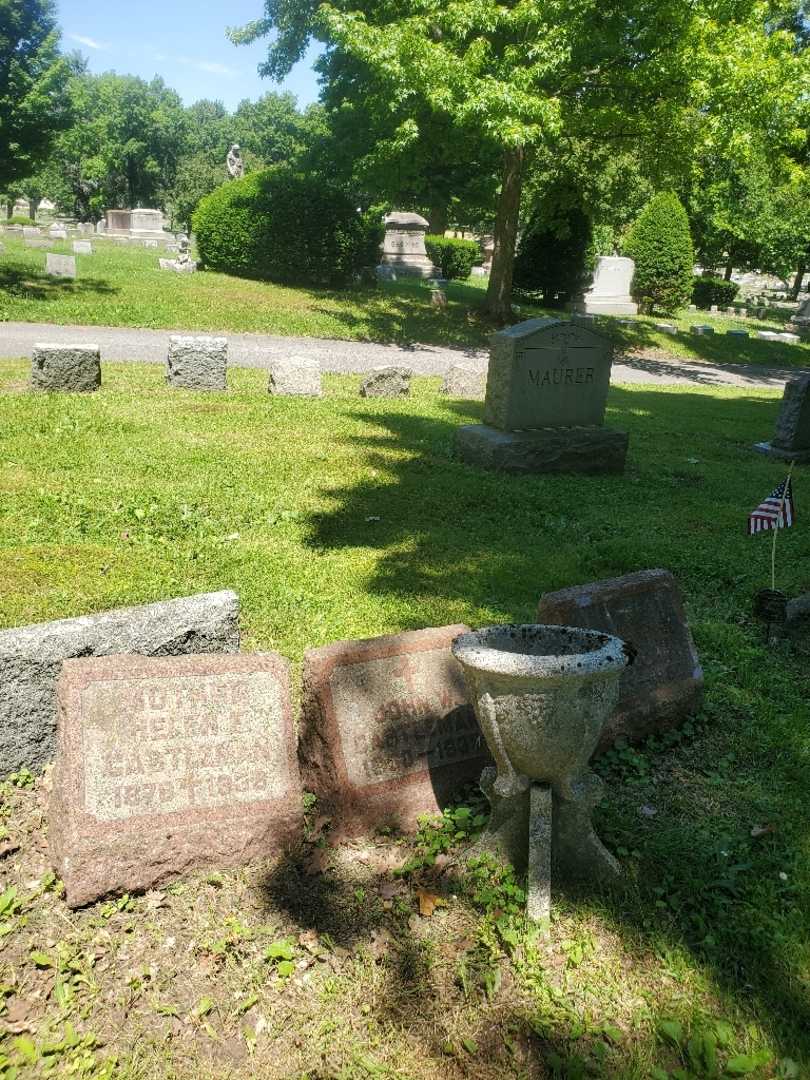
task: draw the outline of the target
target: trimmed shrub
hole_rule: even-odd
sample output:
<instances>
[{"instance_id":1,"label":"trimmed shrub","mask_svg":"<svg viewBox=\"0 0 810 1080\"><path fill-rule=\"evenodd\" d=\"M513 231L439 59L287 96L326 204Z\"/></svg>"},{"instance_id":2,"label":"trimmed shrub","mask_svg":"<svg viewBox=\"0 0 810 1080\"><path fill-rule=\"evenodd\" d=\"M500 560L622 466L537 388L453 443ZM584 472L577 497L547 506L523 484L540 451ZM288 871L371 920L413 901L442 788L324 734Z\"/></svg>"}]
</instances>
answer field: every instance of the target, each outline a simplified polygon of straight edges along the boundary
<instances>
[{"instance_id":1,"label":"trimmed shrub","mask_svg":"<svg viewBox=\"0 0 810 1080\"><path fill-rule=\"evenodd\" d=\"M694 253L687 214L678 197L673 192L660 192L652 198L637 219L626 241L624 253L635 260L635 272L631 289L633 296L645 311L672 315L690 303L692 292Z\"/></svg>"},{"instance_id":2,"label":"trimmed shrub","mask_svg":"<svg viewBox=\"0 0 810 1080\"><path fill-rule=\"evenodd\" d=\"M740 286L734 282L715 277L694 276L693 280L692 293L692 301L698 308L707 309L713 305L728 306L732 304L736 297Z\"/></svg>"},{"instance_id":3,"label":"trimmed shrub","mask_svg":"<svg viewBox=\"0 0 810 1080\"><path fill-rule=\"evenodd\" d=\"M287 284L322 285L334 286L346 284L363 266L376 263L384 227L377 216L359 215L347 193L318 177L299 174L283 164L224 184L201 200L191 220L201 262L210 269Z\"/></svg>"},{"instance_id":4,"label":"trimmed shrub","mask_svg":"<svg viewBox=\"0 0 810 1080\"><path fill-rule=\"evenodd\" d=\"M7 225L13 225L34 226L36 223L33 218L22 215L13 215L4 222Z\"/></svg>"},{"instance_id":5,"label":"trimmed shrub","mask_svg":"<svg viewBox=\"0 0 810 1080\"><path fill-rule=\"evenodd\" d=\"M424 240L427 253L432 262L441 269L442 276L448 279L465 280L469 277L473 266L481 257L481 252L477 243L466 239L434 235L427 235Z\"/></svg>"},{"instance_id":6,"label":"trimmed shrub","mask_svg":"<svg viewBox=\"0 0 810 1080\"><path fill-rule=\"evenodd\" d=\"M531 296L539 295L546 306L562 306L583 292L592 268L589 264L589 251L591 247L592 225L586 214L577 206L566 209L563 217L552 225L530 222L521 235L514 265L513 280L516 290Z\"/></svg>"}]
</instances>

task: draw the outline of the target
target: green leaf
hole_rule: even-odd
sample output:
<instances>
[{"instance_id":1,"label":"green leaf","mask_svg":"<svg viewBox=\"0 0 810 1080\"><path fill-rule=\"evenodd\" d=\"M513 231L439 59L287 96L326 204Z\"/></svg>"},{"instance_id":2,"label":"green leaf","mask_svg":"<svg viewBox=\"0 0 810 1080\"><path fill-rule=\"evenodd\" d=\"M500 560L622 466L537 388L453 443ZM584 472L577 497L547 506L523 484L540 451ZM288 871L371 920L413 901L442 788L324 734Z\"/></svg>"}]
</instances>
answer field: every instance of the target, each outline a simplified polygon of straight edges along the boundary
<instances>
[{"instance_id":1,"label":"green leaf","mask_svg":"<svg viewBox=\"0 0 810 1080\"><path fill-rule=\"evenodd\" d=\"M460 1041L462 1046L469 1054L474 1055L478 1053L478 1045L472 1038L464 1038Z\"/></svg>"},{"instance_id":2,"label":"green leaf","mask_svg":"<svg viewBox=\"0 0 810 1080\"><path fill-rule=\"evenodd\" d=\"M31 1064L36 1064L39 1058L37 1048L32 1039L25 1035L20 1035L14 1041L14 1045L17 1051Z\"/></svg>"},{"instance_id":3,"label":"green leaf","mask_svg":"<svg viewBox=\"0 0 810 1080\"><path fill-rule=\"evenodd\" d=\"M758 1066L754 1057L750 1055L737 1055L730 1058L726 1064L726 1072L733 1076L741 1076L748 1075L756 1070Z\"/></svg>"},{"instance_id":4,"label":"green leaf","mask_svg":"<svg viewBox=\"0 0 810 1080\"><path fill-rule=\"evenodd\" d=\"M673 1020L661 1020L658 1025L658 1031L664 1040L668 1041L677 1047L680 1047L683 1040L683 1028L680 1022Z\"/></svg>"},{"instance_id":5,"label":"green leaf","mask_svg":"<svg viewBox=\"0 0 810 1080\"><path fill-rule=\"evenodd\" d=\"M624 1033L619 1028L614 1025L608 1024L604 1024L602 1028L603 1032L612 1042L617 1044L621 1042Z\"/></svg>"},{"instance_id":6,"label":"green leaf","mask_svg":"<svg viewBox=\"0 0 810 1080\"><path fill-rule=\"evenodd\" d=\"M250 1010L259 1000L259 995L255 993L245 998L237 1007L237 1013L241 1015Z\"/></svg>"},{"instance_id":7,"label":"green leaf","mask_svg":"<svg viewBox=\"0 0 810 1080\"><path fill-rule=\"evenodd\" d=\"M283 978L288 978L295 972L295 966L293 962L289 960L282 960L277 964L276 969L279 976Z\"/></svg>"},{"instance_id":8,"label":"green leaf","mask_svg":"<svg viewBox=\"0 0 810 1080\"><path fill-rule=\"evenodd\" d=\"M293 948L289 942L283 941L270 944L265 951L265 958L272 960L276 959L290 961L293 957L294 953Z\"/></svg>"},{"instance_id":9,"label":"green leaf","mask_svg":"<svg viewBox=\"0 0 810 1080\"><path fill-rule=\"evenodd\" d=\"M213 1010L215 1003L213 999L207 996L203 996L194 1008L193 1013L196 1017L202 1017L208 1015Z\"/></svg>"},{"instance_id":10,"label":"green leaf","mask_svg":"<svg viewBox=\"0 0 810 1080\"><path fill-rule=\"evenodd\" d=\"M34 963L37 968L43 969L55 966L53 959L46 954L40 951L32 951L30 954L30 960Z\"/></svg>"},{"instance_id":11,"label":"green leaf","mask_svg":"<svg viewBox=\"0 0 810 1080\"><path fill-rule=\"evenodd\" d=\"M724 1048L728 1047L731 1043L734 1037L734 1029L729 1023L723 1020L716 1020L713 1025L718 1045Z\"/></svg>"}]
</instances>

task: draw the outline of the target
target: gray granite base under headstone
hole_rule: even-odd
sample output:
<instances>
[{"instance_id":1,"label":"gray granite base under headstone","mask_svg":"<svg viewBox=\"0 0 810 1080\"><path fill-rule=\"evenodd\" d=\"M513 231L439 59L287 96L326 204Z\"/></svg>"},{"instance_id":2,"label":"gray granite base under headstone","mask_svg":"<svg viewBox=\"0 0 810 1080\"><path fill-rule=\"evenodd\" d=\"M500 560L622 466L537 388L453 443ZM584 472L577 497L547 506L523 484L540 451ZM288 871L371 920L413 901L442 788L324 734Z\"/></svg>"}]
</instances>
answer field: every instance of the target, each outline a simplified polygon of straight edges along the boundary
<instances>
[{"instance_id":1,"label":"gray granite base under headstone","mask_svg":"<svg viewBox=\"0 0 810 1080\"><path fill-rule=\"evenodd\" d=\"M201 336L172 335L169 340L169 349L167 359L167 384L174 388L222 391L227 390L227 339Z\"/></svg>"},{"instance_id":2,"label":"gray granite base under headstone","mask_svg":"<svg viewBox=\"0 0 810 1080\"><path fill-rule=\"evenodd\" d=\"M100 347L94 344L86 345L40 344L34 345L32 354L31 381L32 389L42 391L73 392L91 392L99 389L101 382Z\"/></svg>"},{"instance_id":3,"label":"gray granite base under headstone","mask_svg":"<svg viewBox=\"0 0 810 1080\"><path fill-rule=\"evenodd\" d=\"M462 460L468 464L488 469L513 473L579 472L586 473L620 473L624 471L629 438L626 432L596 427L547 428L534 431L506 432L484 425L463 425L456 432L456 450Z\"/></svg>"},{"instance_id":4,"label":"gray granite base under headstone","mask_svg":"<svg viewBox=\"0 0 810 1080\"><path fill-rule=\"evenodd\" d=\"M53 758L55 750L56 683L63 660L69 658L134 653L150 656L239 651L239 599L233 591L223 591L0 631L0 777L23 768L39 770Z\"/></svg>"}]
</instances>

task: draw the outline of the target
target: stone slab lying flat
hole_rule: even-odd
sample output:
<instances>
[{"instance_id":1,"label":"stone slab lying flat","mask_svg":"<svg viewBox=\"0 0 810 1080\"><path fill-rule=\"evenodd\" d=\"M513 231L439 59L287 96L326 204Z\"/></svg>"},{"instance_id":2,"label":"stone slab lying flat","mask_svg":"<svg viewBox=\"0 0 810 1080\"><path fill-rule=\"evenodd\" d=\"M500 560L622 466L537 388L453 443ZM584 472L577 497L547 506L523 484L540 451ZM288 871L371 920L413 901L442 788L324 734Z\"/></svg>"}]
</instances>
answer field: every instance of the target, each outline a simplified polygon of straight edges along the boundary
<instances>
[{"instance_id":1,"label":"stone slab lying flat","mask_svg":"<svg viewBox=\"0 0 810 1080\"><path fill-rule=\"evenodd\" d=\"M32 389L41 391L90 392L98 390L101 384L101 369L100 348L97 344L79 345L67 345L40 343L35 345L32 351L31 382Z\"/></svg>"},{"instance_id":2,"label":"stone slab lying flat","mask_svg":"<svg viewBox=\"0 0 810 1080\"><path fill-rule=\"evenodd\" d=\"M600 749L608 748L619 737L636 740L676 726L699 709L703 698L703 673L686 619L679 588L673 574L663 569L650 569L545 594L540 599L537 614L539 622L593 629L612 634L631 644L638 651L634 661L621 675L619 703L603 732Z\"/></svg>"},{"instance_id":3,"label":"stone slab lying flat","mask_svg":"<svg viewBox=\"0 0 810 1080\"><path fill-rule=\"evenodd\" d=\"M0 631L0 778L25 767L38 771L53 759L55 753L56 683L63 662L69 658L127 653L138 653L149 656L195 653L231 653L239 650L239 598L233 591L223 591Z\"/></svg>"},{"instance_id":4,"label":"stone slab lying flat","mask_svg":"<svg viewBox=\"0 0 810 1080\"><path fill-rule=\"evenodd\" d=\"M624 470L629 438L626 432L598 427L572 427L548 428L532 431L504 431L485 425L463 425L456 432L456 451L463 462L477 467L512 473L578 472L587 473L620 473Z\"/></svg>"},{"instance_id":5,"label":"stone slab lying flat","mask_svg":"<svg viewBox=\"0 0 810 1080\"><path fill-rule=\"evenodd\" d=\"M144 891L193 870L237 866L274 855L300 833L302 807L289 694L289 666L282 656L271 654L147 658L133 655L66 660L58 684L58 752L49 817L49 843L54 867L65 884L67 905L78 908L107 894Z\"/></svg>"},{"instance_id":6,"label":"stone slab lying flat","mask_svg":"<svg viewBox=\"0 0 810 1080\"><path fill-rule=\"evenodd\" d=\"M286 358L272 359L269 364L268 390L270 394L284 396L303 396L318 397L322 395L321 382L321 368L318 360L310 357L295 356Z\"/></svg>"},{"instance_id":7,"label":"stone slab lying flat","mask_svg":"<svg viewBox=\"0 0 810 1080\"><path fill-rule=\"evenodd\" d=\"M489 757L468 699L461 668L449 650L454 638L468 629L460 624L357 641L346 641L307 651L304 661L304 687L299 752L303 788L318 795L320 805L334 815L333 826L339 835L354 835L388 825L405 829L413 828L419 815L439 813L449 797L464 781L477 780Z\"/></svg>"},{"instance_id":8,"label":"stone slab lying flat","mask_svg":"<svg viewBox=\"0 0 810 1080\"><path fill-rule=\"evenodd\" d=\"M167 382L170 387L198 390L212 390L223 391L227 389L227 340L224 338L171 335L169 341L169 347L167 361Z\"/></svg>"}]
</instances>

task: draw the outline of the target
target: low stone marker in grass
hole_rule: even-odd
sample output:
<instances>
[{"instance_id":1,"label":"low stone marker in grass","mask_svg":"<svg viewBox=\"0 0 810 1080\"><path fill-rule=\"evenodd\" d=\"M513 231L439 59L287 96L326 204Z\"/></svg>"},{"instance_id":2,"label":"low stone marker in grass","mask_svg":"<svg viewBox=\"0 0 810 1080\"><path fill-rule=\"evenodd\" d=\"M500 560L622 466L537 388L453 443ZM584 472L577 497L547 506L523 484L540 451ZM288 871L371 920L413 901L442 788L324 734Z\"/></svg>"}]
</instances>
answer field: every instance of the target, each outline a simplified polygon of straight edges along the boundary
<instances>
[{"instance_id":1,"label":"low stone marker in grass","mask_svg":"<svg viewBox=\"0 0 810 1080\"><path fill-rule=\"evenodd\" d=\"M608 338L582 323L583 315L570 322L548 318L527 320L492 336L484 412L484 424L461 426L456 435L456 449L462 460L471 465L508 472L623 472L628 444L628 434L603 427L612 362L612 344Z\"/></svg>"},{"instance_id":2,"label":"low stone marker in grass","mask_svg":"<svg viewBox=\"0 0 810 1080\"><path fill-rule=\"evenodd\" d=\"M92 242L85 240L74 240L72 243L72 249L74 254L93 254Z\"/></svg>"},{"instance_id":3,"label":"low stone marker in grass","mask_svg":"<svg viewBox=\"0 0 810 1080\"><path fill-rule=\"evenodd\" d=\"M412 372L407 368L390 365L375 367L372 371L361 383L360 392L361 397L408 397L410 393L410 384Z\"/></svg>"},{"instance_id":4,"label":"low stone marker in grass","mask_svg":"<svg viewBox=\"0 0 810 1080\"><path fill-rule=\"evenodd\" d=\"M454 364L449 367L440 386L440 393L452 398L476 400L483 400L484 396L486 380L486 373L461 364Z\"/></svg>"},{"instance_id":5,"label":"low stone marker in grass","mask_svg":"<svg viewBox=\"0 0 810 1080\"><path fill-rule=\"evenodd\" d=\"M622 673L618 707L607 722L599 745L603 750L620 737L636 740L676 726L700 708L703 696L703 673L687 622L677 581L668 570L651 569L544 594L538 603L538 622L598 630L621 638L637 650L636 660Z\"/></svg>"},{"instance_id":6,"label":"low stone marker in grass","mask_svg":"<svg viewBox=\"0 0 810 1080\"><path fill-rule=\"evenodd\" d=\"M449 795L466 780L477 780L489 757L468 700L460 667L449 651L453 639L468 628L458 625L410 632L361 641L346 641L307 651L304 661L304 683L299 753L304 788L317 794L326 812L333 814L336 832L350 835L374 830L385 823L410 829L420 814L439 812Z\"/></svg>"},{"instance_id":7,"label":"low stone marker in grass","mask_svg":"<svg viewBox=\"0 0 810 1080\"><path fill-rule=\"evenodd\" d=\"M0 778L23 768L39 770L54 758L55 746L55 689L62 662L68 658L131 653L147 655L176 655L192 653L230 653L239 651L239 599L233 591L222 591L0 631Z\"/></svg>"},{"instance_id":8,"label":"low stone marker in grass","mask_svg":"<svg viewBox=\"0 0 810 1080\"><path fill-rule=\"evenodd\" d=\"M101 384L100 348L97 344L75 345L41 343L34 345L32 353L31 382L32 389L42 391L79 392L88 392L98 390Z\"/></svg>"},{"instance_id":9,"label":"low stone marker in grass","mask_svg":"<svg viewBox=\"0 0 810 1080\"><path fill-rule=\"evenodd\" d=\"M810 375L803 375L786 383L773 437L770 441L756 444L755 449L777 459L802 464L810 462Z\"/></svg>"},{"instance_id":10,"label":"low stone marker in grass","mask_svg":"<svg viewBox=\"0 0 810 1080\"><path fill-rule=\"evenodd\" d=\"M706 324L693 324L690 329L690 333L697 335L711 335L715 333L715 328Z\"/></svg>"},{"instance_id":11,"label":"low stone marker in grass","mask_svg":"<svg viewBox=\"0 0 810 1080\"><path fill-rule=\"evenodd\" d=\"M289 665L278 653L265 654L145 658L131 655L65 661L58 685L58 752L49 817L49 841L54 867L64 882L67 905L77 908L110 893L142 891L197 869L242 865L274 854L301 831L302 807L289 694Z\"/></svg>"},{"instance_id":12,"label":"low stone marker in grass","mask_svg":"<svg viewBox=\"0 0 810 1080\"><path fill-rule=\"evenodd\" d=\"M268 392L273 395L320 397L322 393L321 382L321 367L319 361L311 357L293 356L293 357L273 359L269 364Z\"/></svg>"},{"instance_id":13,"label":"low stone marker in grass","mask_svg":"<svg viewBox=\"0 0 810 1080\"><path fill-rule=\"evenodd\" d=\"M39 235L29 235L24 237L23 242L25 248L33 248L40 249L50 247L50 241L46 238Z\"/></svg>"},{"instance_id":14,"label":"low stone marker in grass","mask_svg":"<svg viewBox=\"0 0 810 1080\"><path fill-rule=\"evenodd\" d=\"M167 382L170 387L198 390L211 390L222 391L227 389L227 340L224 338L172 335L169 340L169 347L167 361Z\"/></svg>"},{"instance_id":15,"label":"low stone marker in grass","mask_svg":"<svg viewBox=\"0 0 810 1080\"><path fill-rule=\"evenodd\" d=\"M76 261L74 255L65 255L52 253L48 252L46 256L46 272L49 276L60 277L75 279L77 275L76 268Z\"/></svg>"}]
</instances>

